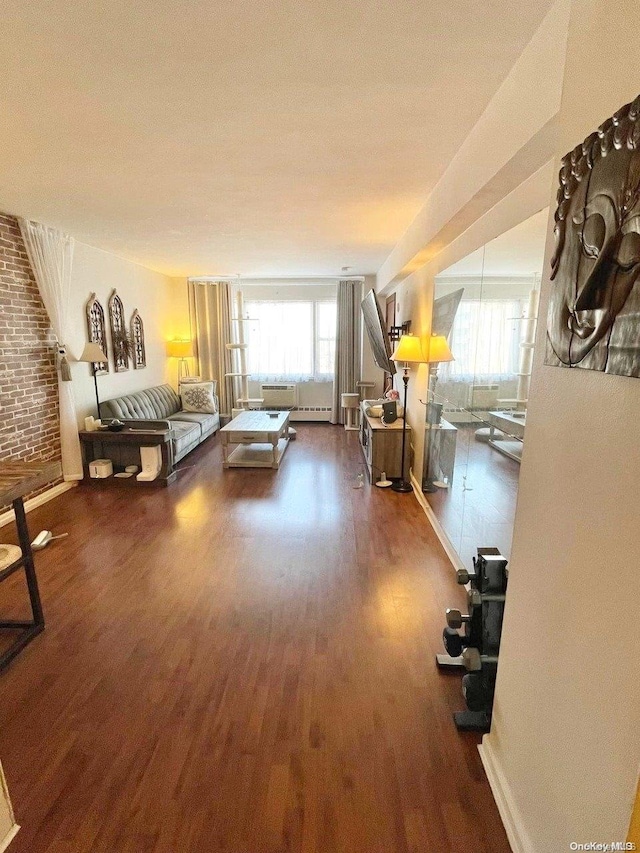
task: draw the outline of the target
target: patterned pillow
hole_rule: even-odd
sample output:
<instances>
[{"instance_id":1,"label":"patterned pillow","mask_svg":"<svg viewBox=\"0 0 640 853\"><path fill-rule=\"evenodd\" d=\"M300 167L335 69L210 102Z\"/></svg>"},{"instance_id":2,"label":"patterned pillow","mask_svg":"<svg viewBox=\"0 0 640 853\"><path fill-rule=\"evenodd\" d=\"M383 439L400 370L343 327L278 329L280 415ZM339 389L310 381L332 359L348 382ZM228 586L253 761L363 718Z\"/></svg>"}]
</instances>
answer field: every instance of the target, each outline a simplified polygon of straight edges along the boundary
<instances>
[{"instance_id":1,"label":"patterned pillow","mask_svg":"<svg viewBox=\"0 0 640 853\"><path fill-rule=\"evenodd\" d=\"M181 385L182 406L184 411L188 412L205 413L215 414L218 410L217 405L217 399L215 395L215 382L207 381L209 382L203 382Z\"/></svg>"},{"instance_id":2,"label":"patterned pillow","mask_svg":"<svg viewBox=\"0 0 640 853\"><path fill-rule=\"evenodd\" d=\"M184 386L196 385L204 383L213 385L213 393L215 397L217 394L217 380L202 380L200 376L196 377L189 376L187 377L182 377L180 380L179 390L179 394L182 395Z\"/></svg>"}]
</instances>

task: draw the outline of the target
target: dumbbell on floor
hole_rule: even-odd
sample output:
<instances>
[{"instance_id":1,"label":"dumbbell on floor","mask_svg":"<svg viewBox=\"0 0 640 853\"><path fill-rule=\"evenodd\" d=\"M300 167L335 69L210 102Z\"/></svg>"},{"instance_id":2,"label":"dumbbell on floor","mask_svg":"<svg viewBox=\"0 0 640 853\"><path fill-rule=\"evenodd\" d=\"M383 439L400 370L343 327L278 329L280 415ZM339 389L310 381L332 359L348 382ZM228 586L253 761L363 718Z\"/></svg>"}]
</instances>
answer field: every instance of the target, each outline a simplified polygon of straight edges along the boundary
<instances>
[{"instance_id":1,"label":"dumbbell on floor","mask_svg":"<svg viewBox=\"0 0 640 853\"><path fill-rule=\"evenodd\" d=\"M495 685L487 682L480 673L472 672L465 675L462 680L462 692L469 710L477 712L489 712L492 705Z\"/></svg>"},{"instance_id":2,"label":"dumbbell on floor","mask_svg":"<svg viewBox=\"0 0 640 853\"><path fill-rule=\"evenodd\" d=\"M453 658L457 658L461 655L463 650L469 643L469 639L460 635L454 628L446 627L443 631L443 642L448 655Z\"/></svg>"},{"instance_id":3,"label":"dumbbell on floor","mask_svg":"<svg viewBox=\"0 0 640 853\"><path fill-rule=\"evenodd\" d=\"M483 603L494 602L504 603L506 599L505 593L482 593L478 590L472 589L467 592L467 599L469 607L474 607L481 606Z\"/></svg>"},{"instance_id":4,"label":"dumbbell on floor","mask_svg":"<svg viewBox=\"0 0 640 853\"><path fill-rule=\"evenodd\" d=\"M464 669L464 664L460 656L463 649L467 646L480 646L482 641L482 625L480 609L473 609L471 614L463 614L457 609L450 608L445 612L448 625L443 632L443 641L447 654L436 654L436 662L439 667L447 670ZM462 635L456 630L464 624L465 629Z\"/></svg>"},{"instance_id":5,"label":"dumbbell on floor","mask_svg":"<svg viewBox=\"0 0 640 853\"><path fill-rule=\"evenodd\" d=\"M484 603L495 602L502 603L506 600L504 594L483 594L476 590L471 590L467 592L468 605L470 610L476 607L480 607ZM456 629L462 627L463 623L469 623L472 619L472 614L462 614L460 610L455 608L448 608L446 611L446 616L448 627Z\"/></svg>"},{"instance_id":6,"label":"dumbbell on floor","mask_svg":"<svg viewBox=\"0 0 640 853\"><path fill-rule=\"evenodd\" d=\"M467 647L462 652L463 661L467 670L471 672L476 672L481 670L485 665L498 664L498 657L493 655L482 655L477 648Z\"/></svg>"},{"instance_id":7,"label":"dumbbell on floor","mask_svg":"<svg viewBox=\"0 0 640 853\"><path fill-rule=\"evenodd\" d=\"M463 585L468 584L471 580L475 580L476 576L475 572L469 572L467 569L464 568L456 570L456 575L457 583Z\"/></svg>"},{"instance_id":8,"label":"dumbbell on floor","mask_svg":"<svg viewBox=\"0 0 640 853\"><path fill-rule=\"evenodd\" d=\"M472 618L471 614L462 614L459 609L451 608L447 608L446 613L446 620L449 627L455 629L461 628L463 624L471 622Z\"/></svg>"}]
</instances>

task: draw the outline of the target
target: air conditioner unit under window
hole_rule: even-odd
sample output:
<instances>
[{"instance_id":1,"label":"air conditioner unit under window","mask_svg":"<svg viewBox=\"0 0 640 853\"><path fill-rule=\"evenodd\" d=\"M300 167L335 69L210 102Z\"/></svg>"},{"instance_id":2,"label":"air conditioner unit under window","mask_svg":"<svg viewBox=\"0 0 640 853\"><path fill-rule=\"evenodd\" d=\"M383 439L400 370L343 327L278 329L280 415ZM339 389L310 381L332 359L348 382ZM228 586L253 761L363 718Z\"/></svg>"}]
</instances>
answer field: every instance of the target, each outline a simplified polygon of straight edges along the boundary
<instances>
[{"instance_id":1,"label":"air conditioner unit under window","mask_svg":"<svg viewBox=\"0 0 640 853\"><path fill-rule=\"evenodd\" d=\"M265 408L273 407L292 408L297 405L297 384L275 383L262 384L260 395L263 399L263 404Z\"/></svg>"},{"instance_id":2,"label":"air conditioner unit under window","mask_svg":"<svg viewBox=\"0 0 640 853\"><path fill-rule=\"evenodd\" d=\"M496 384L478 384L472 386L470 390L470 408L474 410L494 409L497 405L499 386Z\"/></svg>"}]
</instances>

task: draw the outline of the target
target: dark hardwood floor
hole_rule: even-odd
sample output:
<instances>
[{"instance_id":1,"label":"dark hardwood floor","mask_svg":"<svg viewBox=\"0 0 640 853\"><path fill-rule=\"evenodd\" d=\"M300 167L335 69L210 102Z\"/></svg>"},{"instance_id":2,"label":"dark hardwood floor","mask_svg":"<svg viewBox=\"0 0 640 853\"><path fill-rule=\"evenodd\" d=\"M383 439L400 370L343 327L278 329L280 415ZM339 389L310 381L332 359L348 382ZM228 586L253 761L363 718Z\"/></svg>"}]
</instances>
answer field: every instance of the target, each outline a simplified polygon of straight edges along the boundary
<instances>
[{"instance_id":1,"label":"dark hardwood floor","mask_svg":"<svg viewBox=\"0 0 640 853\"><path fill-rule=\"evenodd\" d=\"M176 485L162 490L79 487L28 515L32 534L43 528L70 534L35 556L48 627L0 677L0 753L21 830L10 853L389 853L508 853L509 847L477 753L478 735L457 733L450 713L463 708L459 675L443 675L434 667L447 606L464 606L465 596L415 497L372 488L353 489L355 476L363 470L356 434L326 425L302 425L279 470L222 470L219 437L212 438L184 460ZM24 589L13 578L0 588L2 613L20 613ZM3 527L0 539L13 542L12 527Z\"/></svg>"}]
</instances>

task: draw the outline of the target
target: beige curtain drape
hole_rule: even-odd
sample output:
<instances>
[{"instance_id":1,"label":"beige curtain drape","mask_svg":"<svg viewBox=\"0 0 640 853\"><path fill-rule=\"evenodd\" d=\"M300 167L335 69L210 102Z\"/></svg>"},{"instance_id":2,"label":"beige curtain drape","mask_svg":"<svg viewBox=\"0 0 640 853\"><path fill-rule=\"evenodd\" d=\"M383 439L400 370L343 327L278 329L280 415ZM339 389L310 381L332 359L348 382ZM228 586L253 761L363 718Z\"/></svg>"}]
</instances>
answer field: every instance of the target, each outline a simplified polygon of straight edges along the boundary
<instances>
[{"instance_id":1,"label":"beige curtain drape","mask_svg":"<svg viewBox=\"0 0 640 853\"><path fill-rule=\"evenodd\" d=\"M217 380L217 393L219 398L221 414L230 416L234 404L232 379L224 375L232 371L231 351L225 346L231 342L231 304L230 283L225 281L213 282L190 281L188 285L189 291L189 306L191 330L198 374L204 379Z\"/></svg>"},{"instance_id":2,"label":"beige curtain drape","mask_svg":"<svg viewBox=\"0 0 640 853\"><path fill-rule=\"evenodd\" d=\"M360 281L342 280L338 282L337 297L337 326L335 360L335 369L331 423L336 424L343 424L345 415L341 405L341 394L346 393L354 393L358 391L356 384L361 378L361 315L362 285Z\"/></svg>"}]
</instances>

